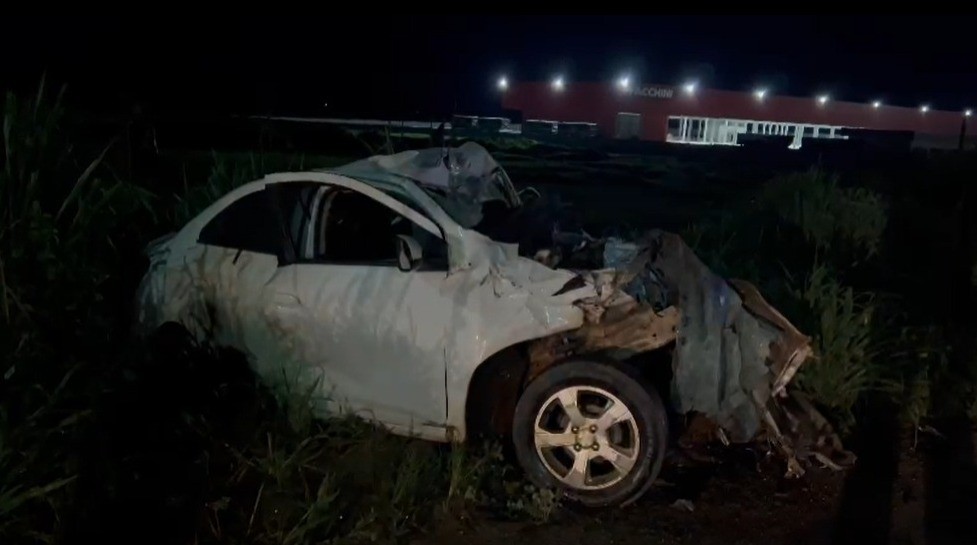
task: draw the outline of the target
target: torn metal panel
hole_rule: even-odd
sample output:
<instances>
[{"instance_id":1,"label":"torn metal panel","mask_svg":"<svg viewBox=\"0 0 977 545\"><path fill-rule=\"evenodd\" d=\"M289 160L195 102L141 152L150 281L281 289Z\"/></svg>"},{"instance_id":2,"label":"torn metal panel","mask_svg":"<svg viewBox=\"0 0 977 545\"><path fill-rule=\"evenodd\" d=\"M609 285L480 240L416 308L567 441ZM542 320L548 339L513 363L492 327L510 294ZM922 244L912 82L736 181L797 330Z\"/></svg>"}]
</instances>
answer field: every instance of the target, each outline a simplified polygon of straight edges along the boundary
<instances>
[{"instance_id":1,"label":"torn metal panel","mask_svg":"<svg viewBox=\"0 0 977 545\"><path fill-rule=\"evenodd\" d=\"M838 435L830 424L813 405L802 392L791 390L778 397L769 399L763 411L764 427L762 435L782 453L787 461L787 476L792 477L802 476L805 471L800 462L804 460L816 461L825 467L835 470L839 470L853 466L857 457L851 452L845 449Z\"/></svg>"},{"instance_id":2,"label":"torn metal panel","mask_svg":"<svg viewBox=\"0 0 977 545\"><path fill-rule=\"evenodd\" d=\"M743 306L753 314L775 325L783 334L770 348L771 352L769 357L772 370L776 377L771 389L771 395L778 396L784 394L787 386L793 378L800 366L812 356L811 338L801 333L778 311L774 308L764 299L755 286L742 280L731 279L730 283L742 298Z\"/></svg>"},{"instance_id":3,"label":"torn metal panel","mask_svg":"<svg viewBox=\"0 0 977 545\"><path fill-rule=\"evenodd\" d=\"M804 335L764 299L753 285L740 280L727 281L713 274L676 235L654 230L632 243L613 238L605 242L602 265L615 267L614 272L599 271L592 276L597 290L619 290L634 299L622 305L610 296L578 303L600 307L596 310L587 307L588 323L578 331L533 344L534 367L544 367L573 351L588 350L585 331L602 329L602 320L612 320L619 332L612 344L652 349L674 340L673 361L673 385L680 411L703 413L719 425L724 437L740 443L755 438L761 430L787 456L790 473L802 473L798 460L813 457L828 465L827 459L847 463L852 459L824 417L799 393L786 391L801 365L812 356L811 338ZM676 327L663 333L662 327L671 324Z\"/></svg>"},{"instance_id":4,"label":"torn metal panel","mask_svg":"<svg viewBox=\"0 0 977 545\"><path fill-rule=\"evenodd\" d=\"M660 313L646 305L631 303L612 307L598 319L591 319L581 327L565 333L540 339L530 344L528 352L530 362L529 381L555 363L582 354L604 353L615 359L624 360L633 355L652 351L674 342L681 313L674 307L669 307Z\"/></svg>"},{"instance_id":5,"label":"torn metal panel","mask_svg":"<svg viewBox=\"0 0 977 545\"><path fill-rule=\"evenodd\" d=\"M714 419L729 435L733 441L747 441L757 434L761 419L754 398L767 399L770 395L774 375L768 366L771 348L784 334L777 326L750 313L731 284L711 272L677 235L652 230L638 242L632 252L635 257L623 268L635 277L624 279L623 290L638 290L648 300L649 294L656 294L647 304L667 304L677 306L681 314L673 357L673 385L680 411L699 411Z\"/></svg>"}]
</instances>

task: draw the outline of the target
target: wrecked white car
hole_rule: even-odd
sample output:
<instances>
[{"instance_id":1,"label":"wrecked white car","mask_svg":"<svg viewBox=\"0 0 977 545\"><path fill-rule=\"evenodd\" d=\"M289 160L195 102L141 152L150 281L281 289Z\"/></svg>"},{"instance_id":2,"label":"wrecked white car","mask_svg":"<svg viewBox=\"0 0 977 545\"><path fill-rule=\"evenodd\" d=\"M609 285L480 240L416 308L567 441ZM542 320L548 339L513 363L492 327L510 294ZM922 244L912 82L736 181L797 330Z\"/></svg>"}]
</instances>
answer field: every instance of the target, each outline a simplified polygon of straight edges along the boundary
<instances>
[{"instance_id":1,"label":"wrecked white car","mask_svg":"<svg viewBox=\"0 0 977 545\"><path fill-rule=\"evenodd\" d=\"M656 231L635 242L587 240L561 252L539 252L539 260L521 256L516 245L498 242L479 232L485 207L505 211L520 206L520 198L503 170L482 147L468 143L460 148L423 150L369 158L332 171L276 173L232 190L176 233L149 246L151 264L139 291L139 322L147 332L173 321L199 338L244 351L257 374L275 387L316 388L322 414L354 413L402 434L438 441L462 441L484 431L510 436L520 463L536 485L561 488L568 497L588 505L621 504L635 499L649 487L660 470L669 433L664 395L677 412L699 411L714 419L726 440L747 441L762 433L788 457L790 472L802 472L798 460L814 455L827 464L841 444L809 404L786 393L788 382L811 353L809 342L747 284L727 282L712 275L676 236ZM574 270L553 268L556 254L572 265L571 253L584 247L601 262ZM670 384L651 386L652 366L671 367Z\"/></svg>"}]
</instances>

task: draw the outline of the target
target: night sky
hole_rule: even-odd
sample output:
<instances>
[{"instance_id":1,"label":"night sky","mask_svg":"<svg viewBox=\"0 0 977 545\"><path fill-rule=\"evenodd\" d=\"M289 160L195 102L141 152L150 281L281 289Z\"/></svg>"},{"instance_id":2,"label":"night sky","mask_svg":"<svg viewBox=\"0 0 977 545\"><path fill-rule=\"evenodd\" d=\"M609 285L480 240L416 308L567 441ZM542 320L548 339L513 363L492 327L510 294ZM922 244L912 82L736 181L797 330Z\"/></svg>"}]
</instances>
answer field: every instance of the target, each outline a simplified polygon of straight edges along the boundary
<instances>
[{"instance_id":1,"label":"night sky","mask_svg":"<svg viewBox=\"0 0 977 545\"><path fill-rule=\"evenodd\" d=\"M432 117L461 113L491 114L499 111L494 82L501 73L513 80L547 80L557 72L565 74L569 85L576 80L611 80L625 70L646 83L678 84L691 77L704 86L745 91L762 84L774 93L807 96L828 92L837 100L869 101L878 98L890 104L913 106L928 102L935 109L957 110L977 106L977 57L975 50L976 17L600 17L488 17L408 16L386 18L303 15L292 18L220 19L150 17L139 19L2 19L0 37L5 55L0 87L26 90L35 87L43 70L53 82L68 83L71 104L93 111L124 112L137 105L148 112L196 112L338 116Z\"/></svg>"}]
</instances>

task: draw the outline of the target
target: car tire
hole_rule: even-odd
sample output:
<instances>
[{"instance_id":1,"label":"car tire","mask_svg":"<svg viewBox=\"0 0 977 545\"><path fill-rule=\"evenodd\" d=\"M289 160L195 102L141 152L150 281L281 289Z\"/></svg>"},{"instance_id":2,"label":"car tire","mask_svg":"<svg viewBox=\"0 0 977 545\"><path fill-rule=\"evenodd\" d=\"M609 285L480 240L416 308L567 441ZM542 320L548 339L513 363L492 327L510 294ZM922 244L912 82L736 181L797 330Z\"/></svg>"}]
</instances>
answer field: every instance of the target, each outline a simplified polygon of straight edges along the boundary
<instances>
[{"instance_id":1,"label":"car tire","mask_svg":"<svg viewBox=\"0 0 977 545\"><path fill-rule=\"evenodd\" d=\"M650 487L660 471L667 446L667 416L660 397L652 387L646 385L634 370L622 364L575 360L552 367L534 379L523 392L516 406L513 424L513 444L518 461L531 481L539 487L560 490L565 498L589 507L625 505L637 499Z\"/></svg>"}]
</instances>

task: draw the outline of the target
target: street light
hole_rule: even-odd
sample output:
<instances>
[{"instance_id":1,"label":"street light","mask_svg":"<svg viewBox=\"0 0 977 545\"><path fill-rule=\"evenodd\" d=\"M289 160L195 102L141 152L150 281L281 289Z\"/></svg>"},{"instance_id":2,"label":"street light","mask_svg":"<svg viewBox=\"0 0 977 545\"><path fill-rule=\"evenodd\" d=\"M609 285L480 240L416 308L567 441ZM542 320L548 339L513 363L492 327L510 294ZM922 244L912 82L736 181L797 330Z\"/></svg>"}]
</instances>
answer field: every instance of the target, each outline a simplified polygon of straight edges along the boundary
<instances>
[{"instance_id":1,"label":"street light","mask_svg":"<svg viewBox=\"0 0 977 545\"><path fill-rule=\"evenodd\" d=\"M505 91L508 89L509 85L507 78L503 76L498 79L497 86L497 88L501 91Z\"/></svg>"},{"instance_id":2,"label":"street light","mask_svg":"<svg viewBox=\"0 0 977 545\"><path fill-rule=\"evenodd\" d=\"M554 91L558 92L562 92L564 90L565 84L564 80L562 76L558 76L554 78L551 85Z\"/></svg>"},{"instance_id":3,"label":"street light","mask_svg":"<svg viewBox=\"0 0 977 545\"><path fill-rule=\"evenodd\" d=\"M630 90L631 84L630 76L624 75L617 80L617 87L622 91L626 91Z\"/></svg>"}]
</instances>

